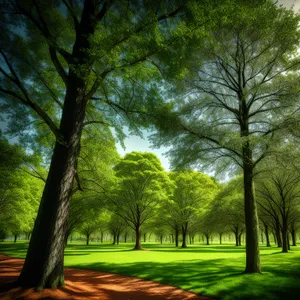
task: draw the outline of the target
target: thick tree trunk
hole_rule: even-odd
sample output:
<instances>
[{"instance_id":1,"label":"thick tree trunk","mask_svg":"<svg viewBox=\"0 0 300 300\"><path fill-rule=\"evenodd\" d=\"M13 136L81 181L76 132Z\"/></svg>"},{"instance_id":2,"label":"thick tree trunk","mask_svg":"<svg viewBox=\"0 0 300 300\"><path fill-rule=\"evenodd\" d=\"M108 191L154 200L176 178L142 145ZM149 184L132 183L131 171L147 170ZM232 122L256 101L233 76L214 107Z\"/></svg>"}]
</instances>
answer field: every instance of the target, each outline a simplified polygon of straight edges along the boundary
<instances>
[{"instance_id":1,"label":"thick tree trunk","mask_svg":"<svg viewBox=\"0 0 300 300\"><path fill-rule=\"evenodd\" d=\"M104 235L102 231L100 234L100 242L103 243L103 237Z\"/></svg>"},{"instance_id":2,"label":"thick tree trunk","mask_svg":"<svg viewBox=\"0 0 300 300\"><path fill-rule=\"evenodd\" d=\"M18 242L17 241L17 235L15 233L14 238L14 243Z\"/></svg>"},{"instance_id":3,"label":"thick tree trunk","mask_svg":"<svg viewBox=\"0 0 300 300\"><path fill-rule=\"evenodd\" d=\"M116 243L116 234L117 233L113 232L113 243L111 244L115 245Z\"/></svg>"},{"instance_id":4,"label":"thick tree trunk","mask_svg":"<svg viewBox=\"0 0 300 300\"><path fill-rule=\"evenodd\" d=\"M160 235L160 244L164 243L163 242L163 235Z\"/></svg>"},{"instance_id":5,"label":"thick tree trunk","mask_svg":"<svg viewBox=\"0 0 300 300\"><path fill-rule=\"evenodd\" d=\"M257 211L256 202L254 197L253 186L253 174L252 155L248 141L243 146L243 160L244 182L244 194L245 214L246 236L246 266L245 273L260 273L261 271L259 249L259 232Z\"/></svg>"},{"instance_id":6,"label":"thick tree trunk","mask_svg":"<svg viewBox=\"0 0 300 300\"><path fill-rule=\"evenodd\" d=\"M145 233L143 234L144 244L146 241L147 233Z\"/></svg>"},{"instance_id":7,"label":"thick tree trunk","mask_svg":"<svg viewBox=\"0 0 300 300\"><path fill-rule=\"evenodd\" d=\"M86 244L88 247L90 239L90 234L86 234Z\"/></svg>"},{"instance_id":8,"label":"thick tree trunk","mask_svg":"<svg viewBox=\"0 0 300 300\"><path fill-rule=\"evenodd\" d=\"M24 287L36 287L40 289L47 287L55 288L64 285L64 274L63 270L65 239L65 234L68 226L69 202L72 191L74 178L77 166L77 161L80 150L80 141L85 115L87 101L86 96L87 78L91 70L90 59L90 52L85 50L90 49L90 36L94 34L96 23L94 17L97 9L96 4L92 1L85 1L80 23L73 48L72 57L76 65L69 69L66 81L66 94L61 119L59 136L56 137L56 142L51 161L49 172L34 227L25 262L19 278L20 285Z\"/></svg>"},{"instance_id":9,"label":"thick tree trunk","mask_svg":"<svg viewBox=\"0 0 300 300\"><path fill-rule=\"evenodd\" d=\"M187 248L186 238L187 232L187 224L186 222L183 226L182 224L182 235L183 241L182 239L182 244L181 248Z\"/></svg>"},{"instance_id":10,"label":"thick tree trunk","mask_svg":"<svg viewBox=\"0 0 300 300\"><path fill-rule=\"evenodd\" d=\"M220 246L222 243L222 239L223 233L219 233L219 240Z\"/></svg>"},{"instance_id":11,"label":"thick tree trunk","mask_svg":"<svg viewBox=\"0 0 300 300\"><path fill-rule=\"evenodd\" d=\"M134 250L142 250L141 241L141 227L139 223L137 226L136 224L136 231L135 229L136 237Z\"/></svg>"},{"instance_id":12,"label":"thick tree trunk","mask_svg":"<svg viewBox=\"0 0 300 300\"><path fill-rule=\"evenodd\" d=\"M120 235L119 231L116 235L117 246L118 244L119 246Z\"/></svg>"}]
</instances>

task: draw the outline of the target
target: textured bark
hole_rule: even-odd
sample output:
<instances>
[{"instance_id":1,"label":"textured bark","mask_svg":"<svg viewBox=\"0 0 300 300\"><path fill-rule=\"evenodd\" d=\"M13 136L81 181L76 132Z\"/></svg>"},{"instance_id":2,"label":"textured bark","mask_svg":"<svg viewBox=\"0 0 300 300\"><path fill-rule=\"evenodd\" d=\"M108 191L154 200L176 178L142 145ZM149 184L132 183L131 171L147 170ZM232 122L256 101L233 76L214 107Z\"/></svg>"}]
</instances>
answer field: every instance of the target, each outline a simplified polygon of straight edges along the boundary
<instances>
[{"instance_id":1,"label":"textured bark","mask_svg":"<svg viewBox=\"0 0 300 300\"><path fill-rule=\"evenodd\" d=\"M80 139L82 131L86 108L86 79L91 69L89 62L89 52L84 50L90 48L89 37L94 34L95 26L96 25L91 15L95 15L96 5L91 1L86 1L84 5L80 26L76 35L76 39L73 48L72 56L79 68L84 66L84 74L79 74L74 69L76 68L70 68L66 84L66 92L59 131L61 135L56 141L51 161L49 172L31 238L25 262L19 278L19 284L24 287L36 287L40 289L47 287L55 288L64 285L64 280L63 265L64 257L65 237L68 225L69 203L72 191L74 178L77 166L77 161L80 150Z\"/></svg>"}]
</instances>

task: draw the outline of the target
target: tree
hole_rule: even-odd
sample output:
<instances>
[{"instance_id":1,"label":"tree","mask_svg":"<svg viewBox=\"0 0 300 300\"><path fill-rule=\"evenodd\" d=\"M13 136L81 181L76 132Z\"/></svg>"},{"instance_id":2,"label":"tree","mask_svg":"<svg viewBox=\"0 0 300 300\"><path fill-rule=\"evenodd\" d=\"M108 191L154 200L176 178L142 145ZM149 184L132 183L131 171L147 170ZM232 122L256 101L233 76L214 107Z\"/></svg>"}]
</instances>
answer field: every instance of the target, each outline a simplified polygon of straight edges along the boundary
<instances>
[{"instance_id":1,"label":"tree","mask_svg":"<svg viewBox=\"0 0 300 300\"><path fill-rule=\"evenodd\" d=\"M116 185L108 199L109 199L111 208L115 214L124 219L128 225L135 231L136 237L135 250L141 250L141 230L142 226L147 220L153 216L153 210L164 200L169 196L171 183L159 160L154 154L145 152L132 152L125 155L123 159L115 166L116 176Z\"/></svg>"},{"instance_id":2,"label":"tree","mask_svg":"<svg viewBox=\"0 0 300 300\"><path fill-rule=\"evenodd\" d=\"M229 167L232 171L239 167L243 170L244 179L244 199L246 234L246 266L245 273L261 273L259 250L259 242L257 208L253 190L253 182L256 167L264 158L277 152L276 145L280 138L280 129L290 125L293 108L293 102L297 96L299 78L295 72L299 67L299 59L295 59L297 48L299 44L299 17L290 10L279 8L271 1L238 1L230 17L216 23L205 43L196 44L188 49L190 57L184 73L178 81L184 95L174 103L173 112L158 124L161 131L154 139L157 145L171 146L169 153L175 166L210 168L217 165L217 170L223 170Z\"/></svg>"},{"instance_id":3,"label":"tree","mask_svg":"<svg viewBox=\"0 0 300 300\"><path fill-rule=\"evenodd\" d=\"M23 126L30 130L29 124L34 124L32 134L50 132L56 137L48 176L24 265L19 280L20 286L44 288L64 285L63 266L63 257L70 199L77 167L77 160L80 150L80 138L84 127L96 123L106 126L113 125L117 127L118 136L123 135L120 126L127 119L115 118L119 114L127 117L132 112L153 110L157 105L154 86L145 89L141 81L155 78L159 72L157 66L149 57L161 51L166 51L166 47L174 38L179 38L182 31L175 32L180 22L174 17L183 6L181 1L105 1L75 1L3 0L1 8L0 22L1 58L0 72L1 80L1 108L12 121L9 125L12 129ZM136 129L133 122L129 122L131 129Z\"/></svg>"},{"instance_id":4,"label":"tree","mask_svg":"<svg viewBox=\"0 0 300 300\"><path fill-rule=\"evenodd\" d=\"M182 249L187 247L186 239L190 223L197 214L199 212L200 208L204 208L212 198L217 189L217 185L215 183L208 175L193 171L183 171L181 172L171 172L169 176L173 180L175 184L175 188L173 194L171 198L170 207L170 211L174 212L174 218L177 220L181 227L182 237L183 238L182 245Z\"/></svg>"},{"instance_id":5,"label":"tree","mask_svg":"<svg viewBox=\"0 0 300 300\"><path fill-rule=\"evenodd\" d=\"M126 226L124 219L117 215L112 214L110 220L108 224L108 227L112 236L113 236L113 245L117 244L118 245L120 240L120 236Z\"/></svg>"},{"instance_id":6,"label":"tree","mask_svg":"<svg viewBox=\"0 0 300 300\"><path fill-rule=\"evenodd\" d=\"M299 174L295 169L287 168L282 169L277 166L277 170L273 170L272 174L265 178L259 184L257 189L259 197L259 206L263 212L267 213L280 227L282 242L282 252L288 252L288 230L290 225L295 220L295 216L297 216L300 205L300 178Z\"/></svg>"},{"instance_id":7,"label":"tree","mask_svg":"<svg viewBox=\"0 0 300 300\"><path fill-rule=\"evenodd\" d=\"M236 246L241 246L241 237L245 229L244 209L243 188L243 180L241 176L232 179L227 183L223 186L212 202L208 210L209 219L215 228L221 228L232 231L235 236Z\"/></svg>"}]
</instances>

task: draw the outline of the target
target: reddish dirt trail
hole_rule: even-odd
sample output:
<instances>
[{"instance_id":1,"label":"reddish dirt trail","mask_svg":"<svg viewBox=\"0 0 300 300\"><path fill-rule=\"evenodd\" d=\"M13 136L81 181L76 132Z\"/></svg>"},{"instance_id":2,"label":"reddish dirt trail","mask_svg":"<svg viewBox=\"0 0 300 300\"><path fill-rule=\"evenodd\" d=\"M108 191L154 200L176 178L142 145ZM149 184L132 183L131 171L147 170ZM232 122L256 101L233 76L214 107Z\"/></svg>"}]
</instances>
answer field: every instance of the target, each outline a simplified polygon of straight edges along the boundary
<instances>
[{"instance_id":1,"label":"reddish dirt trail","mask_svg":"<svg viewBox=\"0 0 300 300\"><path fill-rule=\"evenodd\" d=\"M67 300L71 299L78 300L153 300L162 300L166 299L175 300L181 300L185 299L194 300L210 300L211 298L201 296L169 286L164 285L151 281L147 281L133 277L88 270L81 269L65 268L65 278L66 286L56 290L46 289L41 292L36 292L32 289L24 290L14 286L13 282L17 279L23 265L23 260L9 257L0 254L0 299L5 300L52 300L56 299L61 300Z\"/></svg>"}]
</instances>

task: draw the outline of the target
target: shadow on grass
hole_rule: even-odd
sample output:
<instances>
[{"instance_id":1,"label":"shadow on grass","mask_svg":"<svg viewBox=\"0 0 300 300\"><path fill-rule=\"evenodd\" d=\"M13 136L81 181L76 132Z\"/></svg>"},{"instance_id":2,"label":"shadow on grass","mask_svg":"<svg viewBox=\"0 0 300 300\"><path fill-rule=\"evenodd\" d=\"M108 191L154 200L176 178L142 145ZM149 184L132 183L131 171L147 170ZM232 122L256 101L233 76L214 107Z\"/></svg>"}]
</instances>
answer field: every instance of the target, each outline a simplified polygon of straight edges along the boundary
<instances>
[{"instance_id":1,"label":"shadow on grass","mask_svg":"<svg viewBox=\"0 0 300 300\"><path fill-rule=\"evenodd\" d=\"M183 289L192 291L202 295L224 299L264 299L268 300L283 299L299 299L300 291L299 281L300 277L300 268L298 260L289 260L289 263L284 264L280 259L265 265L263 274L242 274L243 270L240 263L234 264L234 262L230 264L224 259L217 259L206 261L197 260L183 261L178 261L170 263L145 262L129 263L125 263L121 265L104 263L83 264L74 266L77 267L128 275L156 281L166 284L180 287Z\"/></svg>"}]
</instances>

